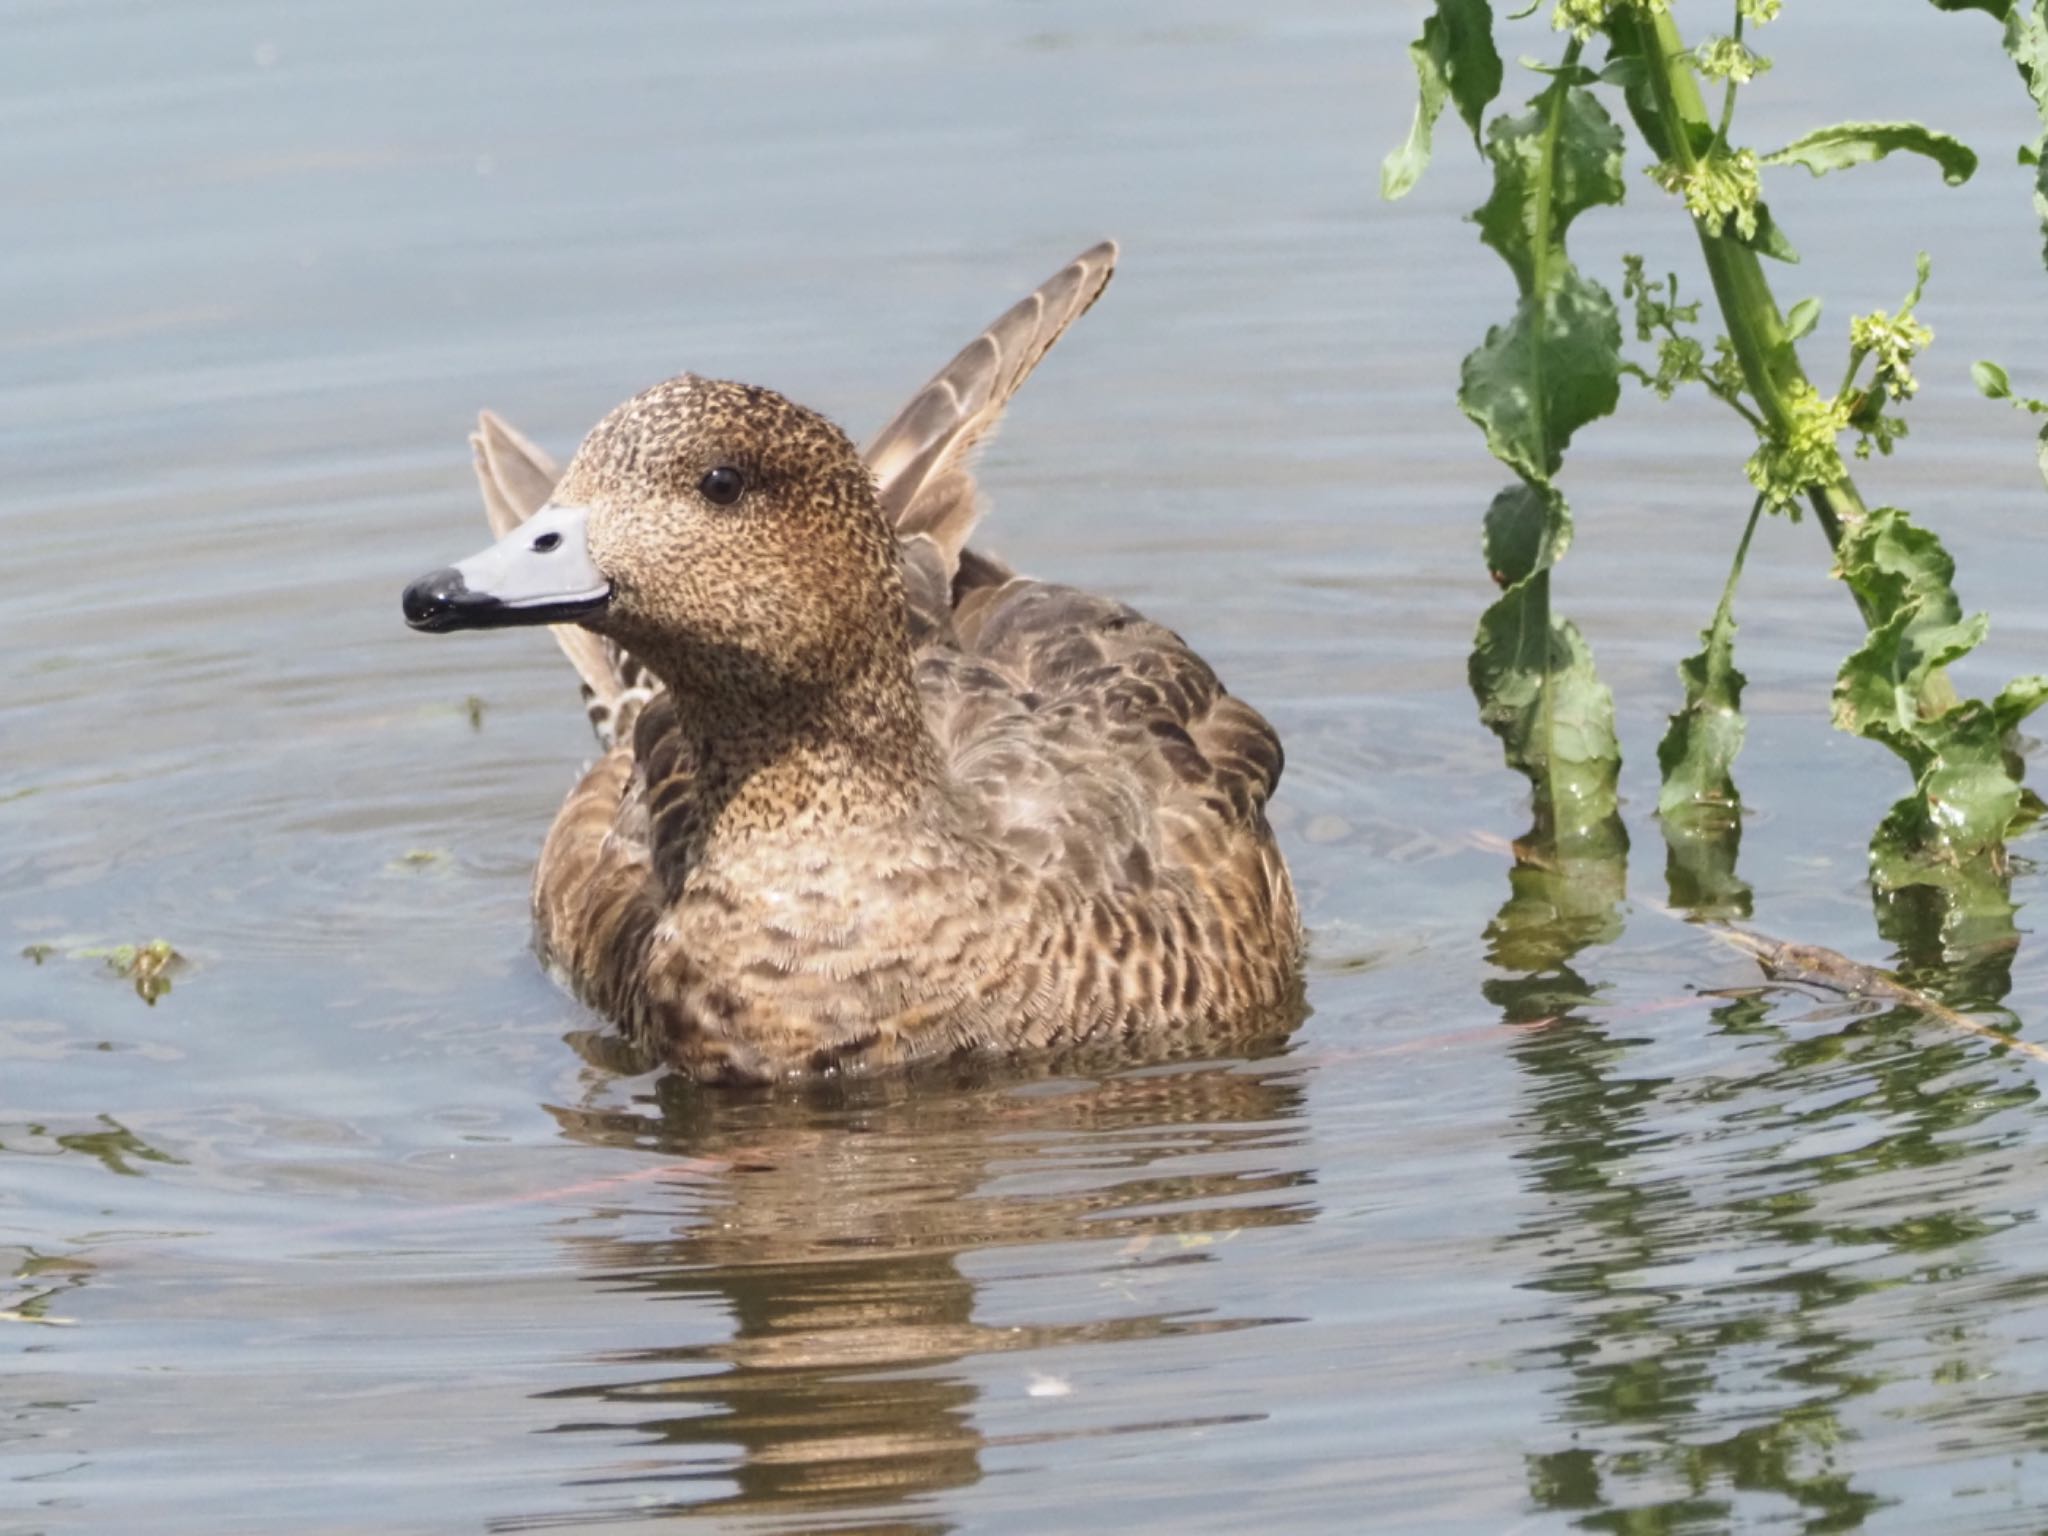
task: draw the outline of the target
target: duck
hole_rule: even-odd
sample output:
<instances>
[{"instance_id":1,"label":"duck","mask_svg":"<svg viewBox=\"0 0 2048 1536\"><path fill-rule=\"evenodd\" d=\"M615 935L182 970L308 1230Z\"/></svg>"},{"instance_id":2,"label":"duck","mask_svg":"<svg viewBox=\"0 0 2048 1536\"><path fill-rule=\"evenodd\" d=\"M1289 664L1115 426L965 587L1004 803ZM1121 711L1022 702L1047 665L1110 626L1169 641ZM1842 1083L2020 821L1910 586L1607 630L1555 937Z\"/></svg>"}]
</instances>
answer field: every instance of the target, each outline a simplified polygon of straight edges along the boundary
<instances>
[{"instance_id":1,"label":"duck","mask_svg":"<svg viewBox=\"0 0 2048 1536\"><path fill-rule=\"evenodd\" d=\"M760 1085L1105 1044L1171 1056L1302 1010L1300 904L1267 811L1285 762L1279 736L1180 636L1114 599L1022 575L967 543L985 509L973 466L1019 386L1111 281L1119 249L1107 240L1082 254L1006 311L925 384L862 450L828 418L763 387L683 373L632 396L591 429L565 468L488 410L472 436L473 461L495 543L404 587L402 617L419 632L549 625L578 675L600 751L563 803L542 844L532 888L533 944L545 968L647 1060L711 1085Z\"/></svg>"}]
</instances>

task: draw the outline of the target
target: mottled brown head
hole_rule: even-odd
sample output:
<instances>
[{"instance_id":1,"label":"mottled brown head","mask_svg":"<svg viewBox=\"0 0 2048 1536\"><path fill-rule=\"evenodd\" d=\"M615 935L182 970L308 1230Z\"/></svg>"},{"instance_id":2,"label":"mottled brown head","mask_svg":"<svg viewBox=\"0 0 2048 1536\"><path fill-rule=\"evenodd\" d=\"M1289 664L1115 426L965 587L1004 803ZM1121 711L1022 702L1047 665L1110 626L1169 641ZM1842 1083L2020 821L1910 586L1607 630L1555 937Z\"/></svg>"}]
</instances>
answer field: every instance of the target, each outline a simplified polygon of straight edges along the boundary
<instances>
[{"instance_id":1,"label":"mottled brown head","mask_svg":"<svg viewBox=\"0 0 2048 1536\"><path fill-rule=\"evenodd\" d=\"M878 509L872 476L848 437L823 417L763 388L684 375L649 389L613 410L585 439L553 494L554 504L584 507L588 557L611 587L607 605L583 621L657 664L682 693L746 697L830 688L860 672L878 654L894 659L904 652L904 596L895 539Z\"/></svg>"}]
</instances>

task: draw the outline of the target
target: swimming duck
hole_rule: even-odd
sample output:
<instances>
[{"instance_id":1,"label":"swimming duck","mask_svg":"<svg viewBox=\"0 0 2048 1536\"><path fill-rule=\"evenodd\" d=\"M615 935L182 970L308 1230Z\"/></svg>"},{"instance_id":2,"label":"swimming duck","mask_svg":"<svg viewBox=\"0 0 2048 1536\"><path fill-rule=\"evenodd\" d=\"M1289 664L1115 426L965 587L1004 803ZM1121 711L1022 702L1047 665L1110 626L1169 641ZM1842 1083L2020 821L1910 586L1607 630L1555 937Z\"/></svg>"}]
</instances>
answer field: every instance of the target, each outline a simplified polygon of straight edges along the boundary
<instances>
[{"instance_id":1,"label":"swimming duck","mask_svg":"<svg viewBox=\"0 0 2048 1536\"><path fill-rule=\"evenodd\" d=\"M590 431L565 470L490 412L471 441L495 544L404 589L403 616L421 631L549 624L578 671L603 752L570 794L545 840L532 892L537 946L545 964L644 1053L708 1082L743 1083L885 1068L943 1056L1156 1040L1162 1054L1298 1005L1301 932L1296 896L1265 812L1283 765L1277 734L1177 636L1111 599L1019 576L966 544L983 506L970 466L1019 384L1109 283L1118 249L1107 241L1077 258L976 337L861 452L827 419L764 388L683 374L625 401Z\"/></svg>"}]
</instances>

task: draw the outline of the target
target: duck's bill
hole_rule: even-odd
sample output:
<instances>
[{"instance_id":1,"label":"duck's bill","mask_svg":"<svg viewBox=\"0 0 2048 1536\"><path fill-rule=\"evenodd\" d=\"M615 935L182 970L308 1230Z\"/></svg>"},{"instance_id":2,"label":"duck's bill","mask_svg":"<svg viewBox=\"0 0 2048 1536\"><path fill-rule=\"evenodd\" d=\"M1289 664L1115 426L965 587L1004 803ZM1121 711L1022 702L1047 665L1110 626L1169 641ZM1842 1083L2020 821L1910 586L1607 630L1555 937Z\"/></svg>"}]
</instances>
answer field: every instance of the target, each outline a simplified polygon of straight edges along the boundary
<instances>
[{"instance_id":1,"label":"duck's bill","mask_svg":"<svg viewBox=\"0 0 2048 1536\"><path fill-rule=\"evenodd\" d=\"M574 622L600 614L611 599L611 586L589 558L585 508L549 504L489 548L457 564L426 574L404 588L402 612L411 628L433 632Z\"/></svg>"}]
</instances>

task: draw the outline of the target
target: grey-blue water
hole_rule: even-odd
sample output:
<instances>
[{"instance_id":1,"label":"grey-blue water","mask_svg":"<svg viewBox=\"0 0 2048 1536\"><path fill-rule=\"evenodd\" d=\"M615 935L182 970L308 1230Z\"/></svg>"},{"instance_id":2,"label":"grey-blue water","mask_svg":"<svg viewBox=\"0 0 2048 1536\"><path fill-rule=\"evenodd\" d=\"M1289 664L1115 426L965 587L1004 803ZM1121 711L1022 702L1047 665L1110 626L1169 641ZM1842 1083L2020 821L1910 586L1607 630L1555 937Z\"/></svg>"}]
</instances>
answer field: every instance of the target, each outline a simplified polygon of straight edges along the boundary
<instances>
[{"instance_id":1,"label":"grey-blue water","mask_svg":"<svg viewBox=\"0 0 2048 1536\"><path fill-rule=\"evenodd\" d=\"M1632 396L1570 459L1580 538L1556 585L1618 694L1633 845L1626 893L1509 878L1528 808L1466 692L1463 659L1488 583L1476 529L1501 476L1452 399L1459 358L1511 304L1508 273L1459 221L1486 186L1449 119L1435 172L1406 204L1377 202L1377 158L1407 127L1417 0L996 0L572 5L75 3L5 6L0 67L0 1530L300 1533L641 1529L672 1519L771 1531L2035 1532L2048 1527L2048 1067L1984 1037L1809 991L1758 991L1754 965L1669 909L1652 749L1748 506L1742 431L1708 404ZM1314 930L1313 1015L1278 1055L1075 1078L731 1100L590 1067L565 1038L591 1026L526 951L525 884L542 829L590 747L568 670L537 633L426 641L398 623L399 584L483 537L462 435L487 403L562 453L617 398L683 367L769 383L865 432L1008 301L1103 233L1126 245L1116 286L1032 381L986 463L991 545L1030 571L1116 593L1190 636L1289 742L1278 814ZM1914 437L1863 484L1942 529L1994 637L1959 679L1975 690L2048 663L2048 510L2027 421L1970 391L1967 363L1996 355L2041 393L2048 291L2016 146L2033 118L1989 22L1908 0L1792 0L1740 127L1766 146L1833 118L1926 117L1977 144L1985 170L1962 190L1903 158L1823 181L1772 172L1778 214L1806 255L1780 291L1827 298L1824 336L1905 293L1916 249L1936 259ZM2016 948L1954 953L1921 906L1872 903L1862 850L1904 775L1884 752L1830 731L1826 689L1860 629L1815 527L1772 521L1760 533L1739 606L1751 721L1742 866L1758 929L1892 966L2024 1039L2048 1028L2038 837L2018 844ZM1685 217L1633 169L1630 206L1581 221L1579 259L1611 282L1626 248L1699 279ZM189 960L152 1008L88 950L162 937ZM1555 53L1540 17L1506 51Z\"/></svg>"}]
</instances>

